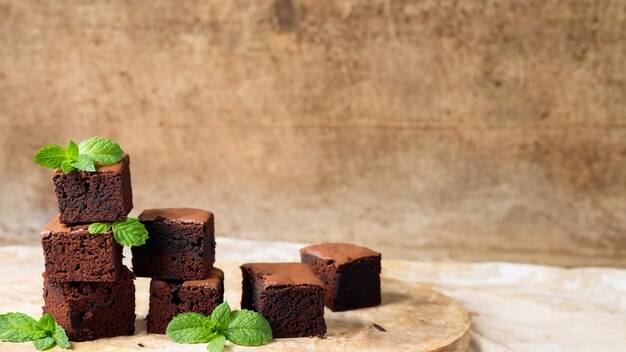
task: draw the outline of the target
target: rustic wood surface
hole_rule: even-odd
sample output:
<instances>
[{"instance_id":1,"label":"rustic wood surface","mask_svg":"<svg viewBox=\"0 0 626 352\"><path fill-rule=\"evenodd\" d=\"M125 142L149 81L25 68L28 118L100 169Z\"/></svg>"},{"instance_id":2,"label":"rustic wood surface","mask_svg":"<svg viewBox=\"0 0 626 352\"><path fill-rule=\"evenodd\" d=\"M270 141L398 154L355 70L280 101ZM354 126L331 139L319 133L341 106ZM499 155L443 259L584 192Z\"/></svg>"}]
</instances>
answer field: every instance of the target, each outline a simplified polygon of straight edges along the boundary
<instances>
[{"instance_id":1,"label":"rustic wood surface","mask_svg":"<svg viewBox=\"0 0 626 352\"><path fill-rule=\"evenodd\" d=\"M64 143L96 135L117 139L131 155L135 213L145 207L196 206L215 211L218 233L248 238L304 241L341 240L359 242L382 250L387 258L527 261L567 265L626 265L626 1L503 1L384 1L296 0L260 1L20 1L0 0L0 233L0 244L38 240L38 230L56 210L49 172L31 163L32 153L44 143Z\"/></svg>"}]
</instances>

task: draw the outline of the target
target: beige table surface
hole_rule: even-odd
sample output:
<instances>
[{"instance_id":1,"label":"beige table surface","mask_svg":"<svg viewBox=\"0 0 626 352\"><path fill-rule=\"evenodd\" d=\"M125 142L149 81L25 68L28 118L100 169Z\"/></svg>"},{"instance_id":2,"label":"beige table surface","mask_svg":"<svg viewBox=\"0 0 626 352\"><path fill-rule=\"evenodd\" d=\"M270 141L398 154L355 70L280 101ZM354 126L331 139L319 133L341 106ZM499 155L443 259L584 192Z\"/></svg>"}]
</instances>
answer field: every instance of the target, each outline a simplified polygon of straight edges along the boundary
<instances>
[{"instance_id":1,"label":"beige table surface","mask_svg":"<svg viewBox=\"0 0 626 352\"><path fill-rule=\"evenodd\" d=\"M500 352L517 351L626 351L626 270L601 268L562 269L553 267L502 263L443 263L396 261L383 261L383 269L387 280L395 279L424 284L455 299L470 313L472 325L470 351ZM43 302L38 290L43 264L41 249L35 246L0 246L0 312L21 311L38 317L41 313L39 309ZM251 261L295 261L299 259L298 250L303 245L296 243L251 241L219 237L217 241L217 263ZM26 350L26 344L19 345L0 342L0 351ZM137 295L147 295L147 279L138 279ZM175 350L204 351L204 345L185 345ZM147 305L138 303L137 311L138 319L146 315ZM111 348L116 351L128 350L121 348Z\"/></svg>"}]
</instances>

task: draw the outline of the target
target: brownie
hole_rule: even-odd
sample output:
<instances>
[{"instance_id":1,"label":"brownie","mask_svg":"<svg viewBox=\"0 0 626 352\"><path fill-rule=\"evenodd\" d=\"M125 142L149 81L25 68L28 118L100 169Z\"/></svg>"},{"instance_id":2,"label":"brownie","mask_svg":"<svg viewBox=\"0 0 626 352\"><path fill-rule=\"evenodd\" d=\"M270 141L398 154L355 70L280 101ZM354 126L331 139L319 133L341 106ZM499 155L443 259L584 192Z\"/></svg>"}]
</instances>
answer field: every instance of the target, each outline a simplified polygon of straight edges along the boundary
<instances>
[{"instance_id":1,"label":"brownie","mask_svg":"<svg viewBox=\"0 0 626 352\"><path fill-rule=\"evenodd\" d=\"M140 277L149 277L166 280L200 280L207 277L215 260L214 218L212 213L204 210L188 208L169 208L165 209L150 209L142 212L139 219L145 226L149 233L149 238L143 246L132 247L133 256L132 260L134 273Z\"/></svg>"},{"instance_id":2,"label":"brownie","mask_svg":"<svg viewBox=\"0 0 626 352\"><path fill-rule=\"evenodd\" d=\"M85 282L111 282L117 280L122 263L122 246L116 242L111 231L101 234L95 235L88 233L88 225L76 225L72 226L61 224L58 214L46 225L41 233L41 240L43 249L45 266L45 274L48 280L54 282L80 281Z\"/></svg>"},{"instance_id":3,"label":"brownie","mask_svg":"<svg viewBox=\"0 0 626 352\"><path fill-rule=\"evenodd\" d=\"M209 316L218 305L223 302L224 288L223 284L224 276L223 272L219 269L213 267L208 276L201 280L181 281L168 281L156 279L151 279L150 292L149 312L147 318L147 333L164 334L168 324L174 316L184 312L196 312Z\"/></svg>"},{"instance_id":4,"label":"brownie","mask_svg":"<svg viewBox=\"0 0 626 352\"><path fill-rule=\"evenodd\" d=\"M381 261L381 254L367 248L345 243L327 243L306 247L300 250L302 262L307 264L319 278L323 281L327 288L325 305L333 311L342 311L379 305L381 301L381 287L380 283Z\"/></svg>"},{"instance_id":5,"label":"brownie","mask_svg":"<svg viewBox=\"0 0 626 352\"><path fill-rule=\"evenodd\" d=\"M131 271L123 265L118 281L112 282L67 282L61 283L49 281L44 273L44 313L49 313L59 325L63 327L71 341L85 341L114 336L130 335L134 334L135 310L135 294L134 277Z\"/></svg>"},{"instance_id":6,"label":"brownie","mask_svg":"<svg viewBox=\"0 0 626 352\"><path fill-rule=\"evenodd\" d=\"M77 170L66 174L59 169L55 170L52 175L59 208L61 222L67 224L102 222L124 221L126 217L133 207L131 183L129 165L129 158L127 154L123 160L113 165L107 166L97 165L96 172L88 172Z\"/></svg>"},{"instance_id":7,"label":"brownie","mask_svg":"<svg viewBox=\"0 0 626 352\"><path fill-rule=\"evenodd\" d=\"M327 330L324 318L324 306L325 288L322 282L310 269L307 265L300 263L248 263L241 266L243 282L241 307L259 312L268 320L275 338L296 337L323 336Z\"/></svg>"}]
</instances>

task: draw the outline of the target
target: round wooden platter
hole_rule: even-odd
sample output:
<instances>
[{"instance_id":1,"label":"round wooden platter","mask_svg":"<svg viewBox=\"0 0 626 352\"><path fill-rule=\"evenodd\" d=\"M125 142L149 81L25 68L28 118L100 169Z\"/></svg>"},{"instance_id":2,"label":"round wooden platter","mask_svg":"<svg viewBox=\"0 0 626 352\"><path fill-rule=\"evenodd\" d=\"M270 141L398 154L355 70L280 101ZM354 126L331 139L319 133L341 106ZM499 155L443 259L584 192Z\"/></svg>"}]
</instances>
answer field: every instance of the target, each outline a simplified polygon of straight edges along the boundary
<instances>
[{"instance_id":1,"label":"round wooden platter","mask_svg":"<svg viewBox=\"0 0 626 352\"><path fill-rule=\"evenodd\" d=\"M382 305L375 307L344 312L333 312L327 309L325 314L328 330L325 338L309 338L275 339L268 344L254 349L235 346L228 343L229 351L356 351L374 350L397 351L429 351L448 352L465 351L469 343L469 318L467 313L451 299L434 291L427 286L400 279L411 273L394 272L399 266L383 262L382 291ZM144 318L148 309L149 279L141 278L136 280L137 294L137 319L135 335L72 344L75 351L206 351L206 344L190 345L179 345L172 342L167 336L146 334ZM0 263L14 268L10 276L0 276L0 312L19 311L38 317L41 313L41 292L40 269L38 265L33 269L32 264L20 263L20 258L0 258ZM238 309L241 296L241 277L238 263L216 263L225 273L225 298L234 309ZM13 344L0 342L0 350L33 351L31 343ZM12 268L4 267L5 271Z\"/></svg>"}]
</instances>

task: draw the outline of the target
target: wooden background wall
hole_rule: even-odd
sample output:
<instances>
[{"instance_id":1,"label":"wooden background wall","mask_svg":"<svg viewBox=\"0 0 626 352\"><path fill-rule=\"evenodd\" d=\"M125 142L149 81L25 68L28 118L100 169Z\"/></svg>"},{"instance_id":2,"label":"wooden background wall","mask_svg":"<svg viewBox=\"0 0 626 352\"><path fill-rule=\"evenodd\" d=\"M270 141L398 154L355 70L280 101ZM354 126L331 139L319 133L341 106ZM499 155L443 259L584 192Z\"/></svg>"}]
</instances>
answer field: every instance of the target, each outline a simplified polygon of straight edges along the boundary
<instances>
[{"instance_id":1,"label":"wooden background wall","mask_svg":"<svg viewBox=\"0 0 626 352\"><path fill-rule=\"evenodd\" d=\"M136 213L144 207L195 206L216 212L218 234L257 239L306 241L343 240L363 243L382 250L387 258L526 261L571 265L626 265L626 1L555 0L485 1L416 0L132 1L48 1L0 0L0 231L3 244L38 240L38 230L56 210L49 172L30 162L38 146L98 135L115 139L131 154Z\"/></svg>"}]
</instances>

